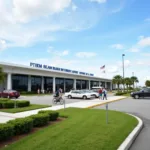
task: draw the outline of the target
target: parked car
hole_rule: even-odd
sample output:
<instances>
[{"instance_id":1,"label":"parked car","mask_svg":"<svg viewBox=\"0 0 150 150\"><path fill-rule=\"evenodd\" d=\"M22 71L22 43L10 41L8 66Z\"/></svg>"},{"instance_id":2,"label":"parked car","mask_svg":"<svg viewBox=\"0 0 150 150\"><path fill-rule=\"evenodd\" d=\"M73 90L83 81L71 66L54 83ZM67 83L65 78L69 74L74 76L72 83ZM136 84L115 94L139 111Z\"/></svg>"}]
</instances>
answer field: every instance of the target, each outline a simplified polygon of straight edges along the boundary
<instances>
[{"instance_id":1,"label":"parked car","mask_svg":"<svg viewBox=\"0 0 150 150\"><path fill-rule=\"evenodd\" d=\"M90 93L92 97L98 98L99 97L99 93L92 90L81 90L86 93Z\"/></svg>"},{"instance_id":2,"label":"parked car","mask_svg":"<svg viewBox=\"0 0 150 150\"><path fill-rule=\"evenodd\" d=\"M14 90L5 90L0 93L0 97L5 98L17 98L21 95L20 94L18 91Z\"/></svg>"},{"instance_id":3,"label":"parked car","mask_svg":"<svg viewBox=\"0 0 150 150\"><path fill-rule=\"evenodd\" d=\"M136 98L134 99L139 99L140 97L144 98L145 97L150 97L150 88L145 88L141 90L136 92L131 92L131 97Z\"/></svg>"},{"instance_id":4,"label":"parked car","mask_svg":"<svg viewBox=\"0 0 150 150\"><path fill-rule=\"evenodd\" d=\"M69 99L74 98L80 98L87 99L90 98L88 99L92 98L91 93L86 93L82 91L78 90L72 90L69 92L65 93L65 97L68 97Z\"/></svg>"},{"instance_id":5,"label":"parked car","mask_svg":"<svg viewBox=\"0 0 150 150\"><path fill-rule=\"evenodd\" d=\"M98 94L99 89L104 88L101 86L94 86L96 87L92 87L92 90L93 92L97 92Z\"/></svg>"}]
</instances>

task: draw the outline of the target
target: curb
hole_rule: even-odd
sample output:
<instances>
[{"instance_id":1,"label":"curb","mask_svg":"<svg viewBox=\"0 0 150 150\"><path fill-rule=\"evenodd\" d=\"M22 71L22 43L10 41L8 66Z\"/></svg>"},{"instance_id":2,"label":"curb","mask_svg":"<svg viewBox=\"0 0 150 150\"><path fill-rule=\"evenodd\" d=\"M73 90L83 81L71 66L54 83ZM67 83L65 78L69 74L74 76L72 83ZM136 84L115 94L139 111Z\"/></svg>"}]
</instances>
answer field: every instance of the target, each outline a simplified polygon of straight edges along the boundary
<instances>
[{"instance_id":1,"label":"curb","mask_svg":"<svg viewBox=\"0 0 150 150\"><path fill-rule=\"evenodd\" d=\"M131 146L134 141L142 129L143 127L143 121L138 117L134 115L126 113L129 115L135 117L138 121L139 123L138 124L134 129L124 141L119 147L117 150L128 150Z\"/></svg>"},{"instance_id":2,"label":"curb","mask_svg":"<svg viewBox=\"0 0 150 150\"><path fill-rule=\"evenodd\" d=\"M107 100L104 102L100 104L96 104L85 108L91 108L104 105L105 104L111 103L117 101L122 100L127 98L125 96L124 98L116 99L117 100L107 101Z\"/></svg>"}]
</instances>

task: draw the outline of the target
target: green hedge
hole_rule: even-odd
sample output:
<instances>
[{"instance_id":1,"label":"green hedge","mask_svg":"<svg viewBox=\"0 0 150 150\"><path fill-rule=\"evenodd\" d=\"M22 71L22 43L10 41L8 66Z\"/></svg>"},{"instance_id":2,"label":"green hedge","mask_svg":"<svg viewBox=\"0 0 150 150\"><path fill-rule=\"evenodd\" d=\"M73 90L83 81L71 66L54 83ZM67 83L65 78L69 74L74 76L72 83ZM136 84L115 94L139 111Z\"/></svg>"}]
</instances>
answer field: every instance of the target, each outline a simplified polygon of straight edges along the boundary
<instances>
[{"instance_id":1,"label":"green hedge","mask_svg":"<svg viewBox=\"0 0 150 150\"><path fill-rule=\"evenodd\" d=\"M30 116L31 119L32 117L33 121L33 126L36 127L40 127L48 124L49 119L49 115L46 113L42 113L44 114L38 114Z\"/></svg>"},{"instance_id":2,"label":"green hedge","mask_svg":"<svg viewBox=\"0 0 150 150\"><path fill-rule=\"evenodd\" d=\"M23 92L20 92L20 94L37 94L37 92L32 92L34 91L29 92L25 91L21 91Z\"/></svg>"},{"instance_id":3,"label":"green hedge","mask_svg":"<svg viewBox=\"0 0 150 150\"><path fill-rule=\"evenodd\" d=\"M12 100L8 100L10 101L2 102L2 108L14 108L15 102Z\"/></svg>"},{"instance_id":4,"label":"green hedge","mask_svg":"<svg viewBox=\"0 0 150 150\"><path fill-rule=\"evenodd\" d=\"M0 108L14 108L15 105L15 101L11 100L7 100L6 98L6 100L2 99L1 101L0 99ZM23 101L16 101L16 106L20 108L21 107L26 107L30 106L30 102L25 100L21 100Z\"/></svg>"},{"instance_id":5,"label":"green hedge","mask_svg":"<svg viewBox=\"0 0 150 150\"><path fill-rule=\"evenodd\" d=\"M14 134L16 135L25 134L23 133L28 133L32 130L33 126L33 119L31 118L27 117L25 118L19 118L14 120L10 120L8 123L8 124L12 124L14 127Z\"/></svg>"},{"instance_id":6,"label":"green hedge","mask_svg":"<svg viewBox=\"0 0 150 150\"><path fill-rule=\"evenodd\" d=\"M49 116L49 121L53 121L57 120L57 119L59 115L59 113L54 111L48 110L46 111L39 111L39 114L42 114L47 113Z\"/></svg>"},{"instance_id":7,"label":"green hedge","mask_svg":"<svg viewBox=\"0 0 150 150\"><path fill-rule=\"evenodd\" d=\"M0 141L8 140L9 139L14 135L14 130L13 132L14 126L10 124L0 124Z\"/></svg>"},{"instance_id":8,"label":"green hedge","mask_svg":"<svg viewBox=\"0 0 150 150\"><path fill-rule=\"evenodd\" d=\"M24 101L17 101L17 107L26 107L30 105L30 102L28 101L22 100Z\"/></svg>"}]
</instances>

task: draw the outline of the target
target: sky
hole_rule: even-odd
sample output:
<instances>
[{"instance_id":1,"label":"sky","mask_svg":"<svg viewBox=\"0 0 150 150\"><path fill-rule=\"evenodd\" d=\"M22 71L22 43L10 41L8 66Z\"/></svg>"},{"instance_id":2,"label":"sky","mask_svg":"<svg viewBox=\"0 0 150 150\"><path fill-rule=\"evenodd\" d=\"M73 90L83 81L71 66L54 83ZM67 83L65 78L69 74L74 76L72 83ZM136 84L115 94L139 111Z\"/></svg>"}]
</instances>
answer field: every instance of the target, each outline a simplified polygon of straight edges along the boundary
<instances>
[{"instance_id":1,"label":"sky","mask_svg":"<svg viewBox=\"0 0 150 150\"><path fill-rule=\"evenodd\" d=\"M31 61L32 62L81 71L91 73L99 77L111 78L118 74L122 75L122 54L125 54L124 60L125 68L125 77L131 77L133 74L139 78L139 85L144 85L146 79L150 79L150 0L71 0L0 0L0 61L26 65L29 66ZM105 73L99 68L105 64Z\"/></svg>"}]
</instances>

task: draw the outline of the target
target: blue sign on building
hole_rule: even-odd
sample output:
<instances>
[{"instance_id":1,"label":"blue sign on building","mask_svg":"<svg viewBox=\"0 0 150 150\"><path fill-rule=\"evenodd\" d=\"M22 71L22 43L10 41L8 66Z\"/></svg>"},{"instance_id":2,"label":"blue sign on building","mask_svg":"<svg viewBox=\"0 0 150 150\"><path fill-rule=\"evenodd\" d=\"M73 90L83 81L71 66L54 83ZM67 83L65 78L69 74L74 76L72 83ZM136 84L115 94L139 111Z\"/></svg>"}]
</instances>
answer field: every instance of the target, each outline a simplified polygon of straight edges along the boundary
<instances>
[{"instance_id":1,"label":"blue sign on building","mask_svg":"<svg viewBox=\"0 0 150 150\"><path fill-rule=\"evenodd\" d=\"M37 68L41 68L45 69L58 71L70 73L83 75L90 76L94 76L94 74L82 72L80 72L73 70L66 69L62 68L56 67L45 65L40 64L36 63L34 63L30 62L30 66L33 67Z\"/></svg>"}]
</instances>

